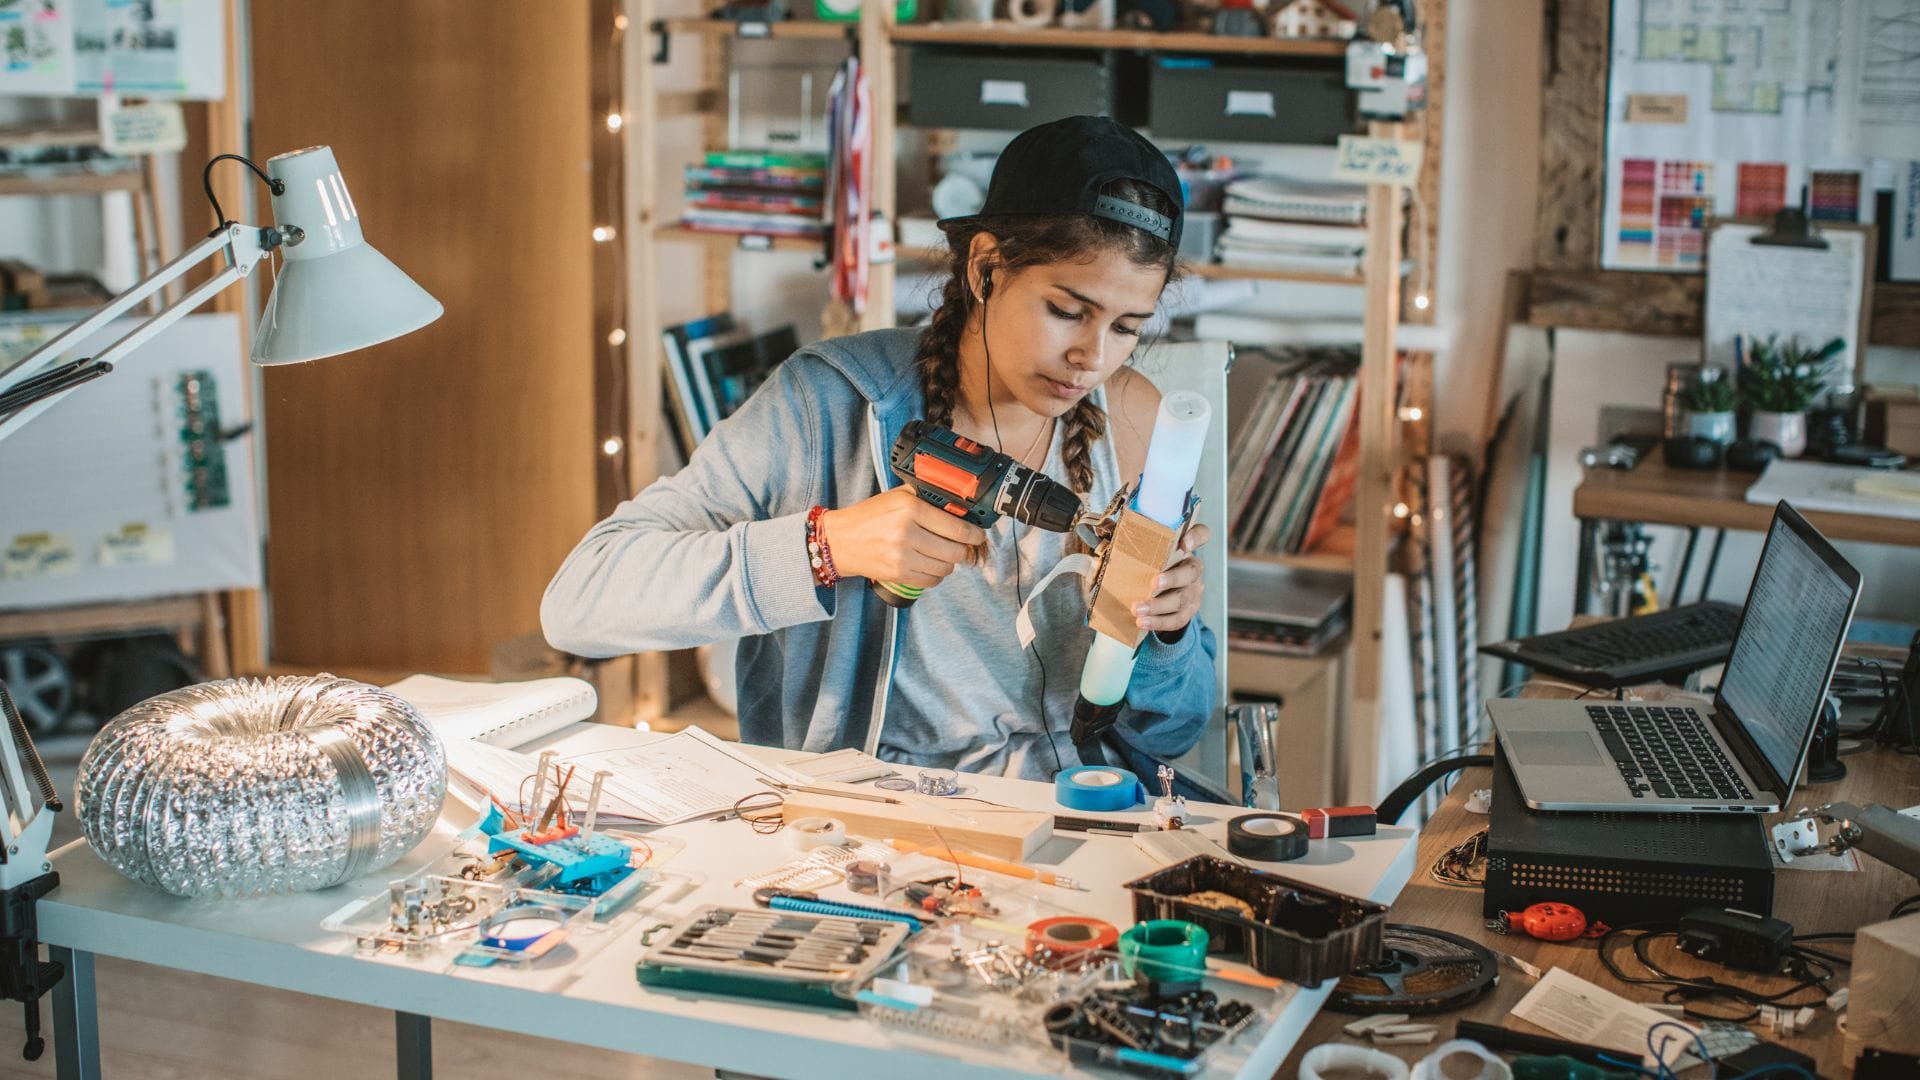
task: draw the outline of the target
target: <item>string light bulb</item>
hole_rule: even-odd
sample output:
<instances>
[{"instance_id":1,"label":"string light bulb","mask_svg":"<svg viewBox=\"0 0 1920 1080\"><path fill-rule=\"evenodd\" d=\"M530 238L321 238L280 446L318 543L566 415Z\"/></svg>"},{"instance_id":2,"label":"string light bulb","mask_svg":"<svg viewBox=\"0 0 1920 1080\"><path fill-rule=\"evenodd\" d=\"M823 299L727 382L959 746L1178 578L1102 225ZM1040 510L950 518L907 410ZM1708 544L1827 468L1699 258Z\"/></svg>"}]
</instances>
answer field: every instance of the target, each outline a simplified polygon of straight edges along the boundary
<instances>
[{"instance_id":1,"label":"string light bulb","mask_svg":"<svg viewBox=\"0 0 1920 1080\"><path fill-rule=\"evenodd\" d=\"M614 239L617 234L614 228L610 226L602 225L594 228L592 232L592 239L596 242L604 243Z\"/></svg>"},{"instance_id":2,"label":"string light bulb","mask_svg":"<svg viewBox=\"0 0 1920 1080\"><path fill-rule=\"evenodd\" d=\"M607 342L610 346L618 347L624 344L627 339L627 333L624 328L618 327L614 327L609 333L607 337Z\"/></svg>"},{"instance_id":3,"label":"string light bulb","mask_svg":"<svg viewBox=\"0 0 1920 1080\"><path fill-rule=\"evenodd\" d=\"M628 17L623 13L614 15L613 25L617 32L626 30L629 24Z\"/></svg>"},{"instance_id":4,"label":"string light bulb","mask_svg":"<svg viewBox=\"0 0 1920 1080\"><path fill-rule=\"evenodd\" d=\"M1431 300L1424 292L1413 296L1413 305L1417 310L1426 311L1430 306Z\"/></svg>"},{"instance_id":5,"label":"string light bulb","mask_svg":"<svg viewBox=\"0 0 1920 1080\"><path fill-rule=\"evenodd\" d=\"M602 445L602 449L605 455L609 457L616 457L620 452L623 445L622 440L616 436L611 436L606 438Z\"/></svg>"},{"instance_id":6,"label":"string light bulb","mask_svg":"<svg viewBox=\"0 0 1920 1080\"><path fill-rule=\"evenodd\" d=\"M618 112L612 112L607 115L605 121L607 128L610 132L617 132L621 130L624 124L624 117Z\"/></svg>"},{"instance_id":7,"label":"string light bulb","mask_svg":"<svg viewBox=\"0 0 1920 1080\"><path fill-rule=\"evenodd\" d=\"M1401 419L1408 422L1416 422L1422 419L1424 415L1423 410L1417 406L1409 406L1401 409L1399 414Z\"/></svg>"},{"instance_id":8,"label":"string light bulb","mask_svg":"<svg viewBox=\"0 0 1920 1080\"><path fill-rule=\"evenodd\" d=\"M1408 518L1411 512L1409 506L1403 502L1399 502L1394 505L1392 513L1396 519L1404 519Z\"/></svg>"}]
</instances>

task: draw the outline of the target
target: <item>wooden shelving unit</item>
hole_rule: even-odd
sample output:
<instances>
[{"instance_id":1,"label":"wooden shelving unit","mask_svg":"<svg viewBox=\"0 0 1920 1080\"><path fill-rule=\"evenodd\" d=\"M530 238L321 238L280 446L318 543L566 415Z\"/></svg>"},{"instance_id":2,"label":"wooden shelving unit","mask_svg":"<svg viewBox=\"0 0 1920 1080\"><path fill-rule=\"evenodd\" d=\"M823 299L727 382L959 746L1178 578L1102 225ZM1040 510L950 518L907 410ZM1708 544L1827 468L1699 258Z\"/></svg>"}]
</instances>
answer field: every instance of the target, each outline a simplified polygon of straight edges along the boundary
<instances>
[{"instance_id":1,"label":"wooden shelving unit","mask_svg":"<svg viewBox=\"0 0 1920 1080\"><path fill-rule=\"evenodd\" d=\"M721 250L732 249L743 251L786 251L819 253L822 248L821 239L795 236L774 236L751 234L734 234L696 229L677 224L662 224L653 232L657 240L705 244Z\"/></svg>"},{"instance_id":2,"label":"wooden shelving unit","mask_svg":"<svg viewBox=\"0 0 1920 1080\"><path fill-rule=\"evenodd\" d=\"M1019 29L1001 23L996 25L927 23L895 27L892 40L904 43L1062 49L1133 50L1166 53L1228 54L1271 57L1312 57L1337 59L1345 56L1345 42L1329 40L1302 40L1265 37L1228 37L1186 32L1164 33L1140 30Z\"/></svg>"},{"instance_id":3,"label":"wooden shelving unit","mask_svg":"<svg viewBox=\"0 0 1920 1080\"><path fill-rule=\"evenodd\" d=\"M741 244L735 237L699 233L658 218L654 168L660 118L704 111L707 148L721 150L725 53L727 38L845 41L859 50L871 83L875 146L891 147L900 101L893 73L893 45L969 45L1024 49L1127 50L1333 61L1344 55L1344 43L1135 31L1020 30L1007 25L894 24L892 4L865 4L859 23L786 22L755 25L708 19L657 18L657 0L624 0L629 24L654 33L630 35L625 59L628 124L625 226L641 239L632 247L629 300L637 347L631 353L630 481L635 490L654 480L662 374L657 344L664 321L655 303L659 242L707 244L706 295L710 311L728 308L732 301L728 259ZM1369 245L1363 274L1320 274L1199 264L1184 268L1192 277L1356 286L1366 289L1365 329L1360 377L1360 474L1354 526L1345 526L1313 553L1268 557L1286 565L1353 574L1355 584L1353 626L1343 668L1349 683L1345 739L1349 762L1370 757L1377 741L1385 588L1397 523L1392 515L1407 454L1399 439L1395 375L1406 213L1399 189L1375 185L1368 198ZM1420 17L1431 65L1428 116L1414 125L1374 124L1375 137L1424 139L1427 157L1420 190L1427 206L1437 206L1438 108L1443 82L1445 0L1424 0ZM654 61L663 36L687 35L702 52L705 87L663 96L654 91ZM641 656L639 695L642 716L672 722L677 718L665 655ZM894 263L874 265L862 330L891 324ZM875 153L875 209L897 222L893 153ZM941 248L896 247L901 261L944 260ZM763 245L774 250L819 250L817 242L779 239ZM1431 257L1431 231L1418 250Z\"/></svg>"},{"instance_id":4,"label":"wooden shelving unit","mask_svg":"<svg viewBox=\"0 0 1920 1080\"><path fill-rule=\"evenodd\" d=\"M18 176L0 177L0 195L7 196L94 195L120 191L136 193L144 191L146 186L143 172L139 170L122 170L108 173L81 173L44 177L28 177Z\"/></svg>"}]
</instances>

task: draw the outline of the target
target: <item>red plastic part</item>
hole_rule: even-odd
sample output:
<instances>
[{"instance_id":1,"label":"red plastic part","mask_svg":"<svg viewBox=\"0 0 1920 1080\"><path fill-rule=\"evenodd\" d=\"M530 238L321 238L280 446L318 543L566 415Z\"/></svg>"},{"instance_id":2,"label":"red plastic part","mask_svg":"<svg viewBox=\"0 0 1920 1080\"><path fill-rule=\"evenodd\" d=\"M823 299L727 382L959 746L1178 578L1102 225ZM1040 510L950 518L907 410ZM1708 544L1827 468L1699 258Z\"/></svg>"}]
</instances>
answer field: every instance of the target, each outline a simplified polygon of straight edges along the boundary
<instances>
[{"instance_id":1,"label":"red plastic part","mask_svg":"<svg viewBox=\"0 0 1920 1080\"><path fill-rule=\"evenodd\" d=\"M1529 935L1543 940L1561 942L1577 939L1586 932L1588 923L1584 913L1570 905L1553 902L1545 902L1530 906L1520 913L1518 924Z\"/></svg>"},{"instance_id":2,"label":"red plastic part","mask_svg":"<svg viewBox=\"0 0 1920 1080\"><path fill-rule=\"evenodd\" d=\"M1307 826L1310 839L1324 839L1330 837L1373 835L1376 831L1376 816L1373 808L1366 806L1344 806L1346 807L1312 808L1303 810L1300 815Z\"/></svg>"}]
</instances>

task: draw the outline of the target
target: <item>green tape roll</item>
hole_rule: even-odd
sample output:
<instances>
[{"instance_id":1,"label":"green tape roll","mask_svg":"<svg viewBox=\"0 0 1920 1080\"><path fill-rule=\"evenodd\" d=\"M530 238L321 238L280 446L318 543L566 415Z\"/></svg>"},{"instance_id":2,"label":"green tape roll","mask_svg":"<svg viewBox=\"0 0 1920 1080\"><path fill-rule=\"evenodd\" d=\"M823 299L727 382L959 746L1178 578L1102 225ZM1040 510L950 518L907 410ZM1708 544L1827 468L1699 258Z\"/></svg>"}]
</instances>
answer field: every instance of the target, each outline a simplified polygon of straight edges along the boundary
<instances>
[{"instance_id":1,"label":"green tape roll","mask_svg":"<svg viewBox=\"0 0 1920 1080\"><path fill-rule=\"evenodd\" d=\"M1205 973L1209 934L1202 927L1180 920L1154 920L1135 924L1121 935L1118 943L1124 969L1131 975L1154 979L1177 981L1198 980Z\"/></svg>"}]
</instances>

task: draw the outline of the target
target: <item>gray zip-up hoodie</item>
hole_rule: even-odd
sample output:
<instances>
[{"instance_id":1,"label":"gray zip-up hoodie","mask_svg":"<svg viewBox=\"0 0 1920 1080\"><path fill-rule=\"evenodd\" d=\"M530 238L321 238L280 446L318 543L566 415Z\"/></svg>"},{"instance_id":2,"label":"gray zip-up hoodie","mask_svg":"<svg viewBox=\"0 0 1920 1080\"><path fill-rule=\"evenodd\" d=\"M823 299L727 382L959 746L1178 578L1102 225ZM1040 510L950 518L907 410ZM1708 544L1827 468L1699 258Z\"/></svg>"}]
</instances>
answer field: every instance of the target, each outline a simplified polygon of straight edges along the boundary
<instances>
[{"instance_id":1,"label":"gray zip-up hoodie","mask_svg":"<svg viewBox=\"0 0 1920 1080\"><path fill-rule=\"evenodd\" d=\"M844 579L831 591L814 586L805 546L805 516L812 505L849 506L894 483L884 455L905 423L925 412L914 362L921 331L898 328L830 340L799 350L731 417L716 426L680 472L653 483L590 530L560 568L544 594L540 616L548 640L557 649L589 657L685 648L741 636L738 666L740 732L745 741L819 751L866 744L875 696L892 676L892 609L874 598L864 579ZM1165 644L1152 635L1142 648L1117 733L1126 750L1163 759L1186 753L1201 736L1215 700L1214 635L1196 620L1177 641ZM980 628L982 633L1012 633L1009 626ZM964 709L964 687L954 696Z\"/></svg>"}]
</instances>

